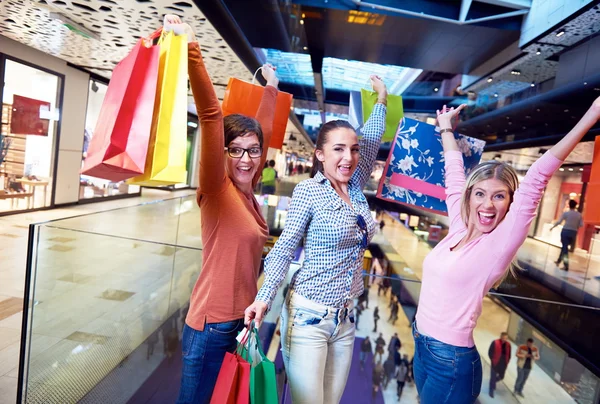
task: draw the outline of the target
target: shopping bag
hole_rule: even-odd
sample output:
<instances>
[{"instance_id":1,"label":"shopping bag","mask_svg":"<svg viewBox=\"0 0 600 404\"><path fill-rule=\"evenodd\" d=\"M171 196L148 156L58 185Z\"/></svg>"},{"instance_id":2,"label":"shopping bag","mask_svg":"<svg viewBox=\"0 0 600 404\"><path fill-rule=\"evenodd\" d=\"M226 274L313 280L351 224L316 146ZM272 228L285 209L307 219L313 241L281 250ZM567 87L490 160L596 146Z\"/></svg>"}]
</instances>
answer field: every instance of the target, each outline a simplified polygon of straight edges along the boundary
<instances>
[{"instance_id":1,"label":"shopping bag","mask_svg":"<svg viewBox=\"0 0 600 404\"><path fill-rule=\"evenodd\" d=\"M437 213L447 215L445 200L444 157L439 128L422 122L407 118L403 118L400 123L394 140L379 184L377 196L382 199L412 206ZM464 165L466 174L479 163L485 145L485 141L455 134L460 150L463 155Z\"/></svg>"},{"instance_id":2,"label":"shopping bag","mask_svg":"<svg viewBox=\"0 0 600 404\"><path fill-rule=\"evenodd\" d=\"M151 40L161 34L159 29L148 38L141 38L128 55L114 68L87 153L81 174L106 179L117 182L136 176L144 172L152 124L152 116L155 102L159 65L159 47L151 45Z\"/></svg>"},{"instance_id":3,"label":"shopping bag","mask_svg":"<svg viewBox=\"0 0 600 404\"><path fill-rule=\"evenodd\" d=\"M213 404L249 404L250 392L249 388L250 380L250 364L241 357L238 352L232 353L227 352L222 363L213 392L210 403Z\"/></svg>"},{"instance_id":4,"label":"shopping bag","mask_svg":"<svg viewBox=\"0 0 600 404\"><path fill-rule=\"evenodd\" d=\"M127 181L131 184L142 185L168 185L186 182L187 176L186 162L187 138L187 35L176 35L172 32L163 33L159 41L160 57L158 78L152 123L152 127L145 167L143 174Z\"/></svg>"},{"instance_id":5,"label":"shopping bag","mask_svg":"<svg viewBox=\"0 0 600 404\"><path fill-rule=\"evenodd\" d=\"M248 349L251 357L258 357L260 360L253 359L251 366L250 385L250 398L252 404L277 404L279 400L278 396L276 375L274 363L269 360L264 353L258 335L257 329L253 328L252 336L250 339Z\"/></svg>"},{"instance_id":6,"label":"shopping bag","mask_svg":"<svg viewBox=\"0 0 600 404\"><path fill-rule=\"evenodd\" d=\"M394 139L400 120L404 117L402 97L400 96L389 94L387 100L386 129L382 138L382 143L390 142ZM361 89L362 113L363 123L366 123L370 116L378 97L377 93L365 89Z\"/></svg>"},{"instance_id":7,"label":"shopping bag","mask_svg":"<svg viewBox=\"0 0 600 404\"><path fill-rule=\"evenodd\" d=\"M363 117L362 104L361 97L361 93L357 91L350 91L349 104L349 117L348 121L356 131L362 126L364 122Z\"/></svg>"},{"instance_id":8,"label":"shopping bag","mask_svg":"<svg viewBox=\"0 0 600 404\"><path fill-rule=\"evenodd\" d=\"M250 83L234 78L230 78L225 93L222 105L222 109L224 116L232 114L240 114L255 118L264 92L264 87ZM281 149L282 147L292 102L292 94L280 91L277 95L271 140L268 146L277 149Z\"/></svg>"}]
</instances>

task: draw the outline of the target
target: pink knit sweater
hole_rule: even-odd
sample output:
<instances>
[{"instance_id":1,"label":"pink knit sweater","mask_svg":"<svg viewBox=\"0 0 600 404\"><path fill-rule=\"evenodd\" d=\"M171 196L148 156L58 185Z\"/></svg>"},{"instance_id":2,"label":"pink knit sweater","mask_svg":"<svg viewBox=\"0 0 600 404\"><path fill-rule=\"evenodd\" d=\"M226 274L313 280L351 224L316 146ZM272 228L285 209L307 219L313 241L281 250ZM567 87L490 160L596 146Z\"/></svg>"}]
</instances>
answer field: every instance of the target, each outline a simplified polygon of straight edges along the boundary
<instances>
[{"instance_id":1,"label":"pink knit sweater","mask_svg":"<svg viewBox=\"0 0 600 404\"><path fill-rule=\"evenodd\" d=\"M424 259L422 285L416 318L418 330L423 333L441 341L455 346L474 347L473 332L482 309L482 300L486 293L503 274L527 236L528 231L547 182L562 162L550 153L546 153L532 165L514 195L514 199L504 219L491 233L485 234L471 241L456 251L451 251L468 233L461 215L461 196L466 183L461 152L455 151L445 152L446 182L446 199L450 222L449 233Z\"/></svg>"}]
</instances>

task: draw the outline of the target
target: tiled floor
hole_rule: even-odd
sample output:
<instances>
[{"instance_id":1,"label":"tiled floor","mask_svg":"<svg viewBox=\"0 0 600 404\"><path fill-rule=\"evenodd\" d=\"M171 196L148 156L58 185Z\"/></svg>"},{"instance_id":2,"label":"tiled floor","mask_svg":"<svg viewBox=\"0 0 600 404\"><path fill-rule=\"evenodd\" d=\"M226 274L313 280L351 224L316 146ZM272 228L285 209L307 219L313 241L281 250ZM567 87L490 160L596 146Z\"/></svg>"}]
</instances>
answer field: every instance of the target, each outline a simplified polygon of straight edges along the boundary
<instances>
[{"instance_id":1,"label":"tiled floor","mask_svg":"<svg viewBox=\"0 0 600 404\"><path fill-rule=\"evenodd\" d=\"M132 210L116 210L91 217L69 219L42 227L39 234L36 288L34 298L36 302L31 355L36 361L30 372L30 382L36 383L73 377L78 367L90 365L89 357L104 357L106 373L121 360L130 348L134 348L146 335L174 307L186 302L201 261L198 250L179 249L176 257L171 247L132 240L136 238L174 244L180 233L189 235L178 240L184 245L199 246L199 221L184 220L194 209L194 192L189 190L173 192L145 190L141 197L0 217L0 252L2 259L0 274L0 403L15 403L27 246L28 224L102 211L186 195L192 197L161 204L151 204L135 209L136 215L131 214ZM62 228L77 229L97 233L126 235L130 240L71 231ZM40 402L52 402L52 388L39 390L43 395ZM149 258L144 263L139 260L140 256ZM95 382L90 380L83 387ZM97 374L102 377L102 369Z\"/></svg>"}]
</instances>

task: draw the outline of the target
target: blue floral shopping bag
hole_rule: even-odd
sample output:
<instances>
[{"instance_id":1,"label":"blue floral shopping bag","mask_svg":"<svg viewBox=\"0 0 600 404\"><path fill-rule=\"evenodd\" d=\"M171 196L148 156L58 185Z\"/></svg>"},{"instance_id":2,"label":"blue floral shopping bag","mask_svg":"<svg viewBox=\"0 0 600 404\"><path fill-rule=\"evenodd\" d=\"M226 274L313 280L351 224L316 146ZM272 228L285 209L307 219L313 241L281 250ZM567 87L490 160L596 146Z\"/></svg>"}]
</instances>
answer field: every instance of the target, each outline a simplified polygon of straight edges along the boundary
<instances>
[{"instance_id":1,"label":"blue floral shopping bag","mask_svg":"<svg viewBox=\"0 0 600 404\"><path fill-rule=\"evenodd\" d=\"M412 206L437 213L447 215L445 200L444 157L439 128L429 124L404 117L400 122L379 186L377 196L382 199ZM480 162L481 156L485 145L485 141L455 134L460 150L463 155L465 171L467 173Z\"/></svg>"}]
</instances>

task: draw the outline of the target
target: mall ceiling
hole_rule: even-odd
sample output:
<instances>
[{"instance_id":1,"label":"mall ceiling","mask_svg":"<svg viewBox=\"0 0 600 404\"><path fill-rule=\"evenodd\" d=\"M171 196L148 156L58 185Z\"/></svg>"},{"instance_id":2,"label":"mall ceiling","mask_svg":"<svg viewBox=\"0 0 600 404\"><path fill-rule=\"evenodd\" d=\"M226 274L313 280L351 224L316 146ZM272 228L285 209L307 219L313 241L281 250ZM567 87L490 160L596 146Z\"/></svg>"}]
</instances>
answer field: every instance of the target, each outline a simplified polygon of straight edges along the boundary
<instances>
[{"instance_id":1,"label":"mall ceiling","mask_svg":"<svg viewBox=\"0 0 600 404\"><path fill-rule=\"evenodd\" d=\"M83 68L101 78L110 79L113 67L127 55L140 37L149 35L162 25L164 14L177 14L192 26L200 43L206 65L214 84L218 97L222 100L229 77L236 77L248 81L252 79L252 73L192 1L144 0L36 0L32 1L12 0L0 0L0 34L4 36L64 60L78 67ZM302 133L293 125L288 125L287 138L293 133L298 138L304 139ZM189 93L188 102L188 111L195 113L193 99ZM67 29L65 22L75 26L74 30ZM294 141L290 141L290 145L294 146Z\"/></svg>"}]
</instances>

